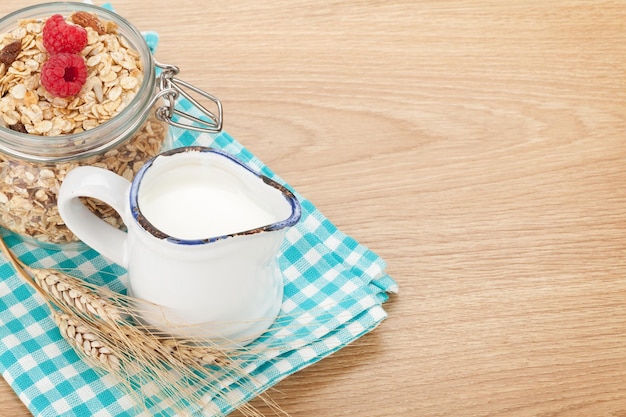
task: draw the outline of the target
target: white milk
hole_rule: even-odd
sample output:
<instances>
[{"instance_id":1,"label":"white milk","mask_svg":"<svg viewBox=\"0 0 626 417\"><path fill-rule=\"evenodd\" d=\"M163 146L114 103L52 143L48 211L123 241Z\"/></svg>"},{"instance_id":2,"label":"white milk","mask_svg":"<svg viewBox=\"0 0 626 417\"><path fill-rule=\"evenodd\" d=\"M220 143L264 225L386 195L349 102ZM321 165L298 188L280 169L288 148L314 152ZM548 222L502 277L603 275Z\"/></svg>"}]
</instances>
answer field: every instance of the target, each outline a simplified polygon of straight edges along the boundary
<instances>
[{"instance_id":1,"label":"white milk","mask_svg":"<svg viewBox=\"0 0 626 417\"><path fill-rule=\"evenodd\" d=\"M253 199L246 190L243 183L224 170L198 165L191 165L164 172L156 175L143 183L139 190L138 201L141 212L154 227L173 237L183 239L206 239L244 231L271 224L283 220Z\"/></svg>"}]
</instances>

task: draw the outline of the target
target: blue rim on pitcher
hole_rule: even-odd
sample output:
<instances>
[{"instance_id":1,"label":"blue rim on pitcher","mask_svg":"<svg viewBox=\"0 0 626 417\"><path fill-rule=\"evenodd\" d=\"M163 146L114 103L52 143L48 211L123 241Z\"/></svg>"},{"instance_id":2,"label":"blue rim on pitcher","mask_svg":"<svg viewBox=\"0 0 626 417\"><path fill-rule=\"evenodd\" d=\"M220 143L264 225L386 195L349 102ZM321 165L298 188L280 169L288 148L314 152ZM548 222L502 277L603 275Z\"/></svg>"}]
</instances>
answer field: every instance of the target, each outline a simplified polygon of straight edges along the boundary
<instances>
[{"instance_id":1,"label":"blue rim on pitcher","mask_svg":"<svg viewBox=\"0 0 626 417\"><path fill-rule=\"evenodd\" d=\"M286 187L265 175L256 172L230 153L214 148L202 146L188 146L173 149L163 152L147 161L137 173L131 184L130 192L129 196L130 200L130 209L134 220L145 230L154 236L172 243L187 245L197 245L210 243L238 236L245 236L265 232L274 231L293 226L301 219L301 206L296 196ZM234 162L259 178L266 184L280 191L291 207L291 213L289 217L283 220L266 225L251 229L234 233L200 239L185 239L177 238L163 232L150 223L140 210L138 201L140 184L146 172L160 156L168 156L187 152L213 153L223 156Z\"/></svg>"}]
</instances>

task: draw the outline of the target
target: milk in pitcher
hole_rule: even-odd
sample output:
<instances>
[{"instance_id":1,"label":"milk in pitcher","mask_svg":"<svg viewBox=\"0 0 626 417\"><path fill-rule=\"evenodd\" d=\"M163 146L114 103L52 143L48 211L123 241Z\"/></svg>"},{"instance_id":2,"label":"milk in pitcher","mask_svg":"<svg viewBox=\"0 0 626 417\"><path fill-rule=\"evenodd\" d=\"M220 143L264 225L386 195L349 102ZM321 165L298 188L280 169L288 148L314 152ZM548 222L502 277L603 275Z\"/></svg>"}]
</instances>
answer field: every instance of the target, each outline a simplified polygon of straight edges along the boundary
<instances>
[{"instance_id":1,"label":"milk in pitcher","mask_svg":"<svg viewBox=\"0 0 626 417\"><path fill-rule=\"evenodd\" d=\"M208 167L202 164L194 164L160 173L140 188L138 198L142 213L153 226L170 236L181 239L202 239L246 231L282 220L275 212L271 212L269 207L264 207L259 200L254 200L246 190L244 184L228 172Z\"/></svg>"}]
</instances>

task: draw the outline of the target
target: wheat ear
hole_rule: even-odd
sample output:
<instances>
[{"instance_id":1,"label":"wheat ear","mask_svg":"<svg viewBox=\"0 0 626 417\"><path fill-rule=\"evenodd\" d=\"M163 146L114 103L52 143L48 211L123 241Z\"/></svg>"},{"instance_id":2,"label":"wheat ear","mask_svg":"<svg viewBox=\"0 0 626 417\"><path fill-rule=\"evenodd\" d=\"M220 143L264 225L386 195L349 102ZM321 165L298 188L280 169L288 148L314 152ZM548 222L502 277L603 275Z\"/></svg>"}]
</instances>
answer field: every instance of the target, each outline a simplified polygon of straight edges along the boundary
<instances>
[{"instance_id":1,"label":"wheat ear","mask_svg":"<svg viewBox=\"0 0 626 417\"><path fill-rule=\"evenodd\" d=\"M120 360L113 350L94 333L88 324L81 323L80 319L73 317L68 314L53 310L52 312L53 318L57 325L63 337L76 349L82 351L85 355L98 360L103 368L114 370L119 370L120 366Z\"/></svg>"},{"instance_id":2,"label":"wheat ear","mask_svg":"<svg viewBox=\"0 0 626 417\"><path fill-rule=\"evenodd\" d=\"M64 303L69 307L76 308L81 314L96 317L102 320L116 322L122 320L122 313L119 307L113 304L111 300L103 297L96 291L80 280L71 276L48 270L33 268L24 265L23 268L30 273L36 283L59 303Z\"/></svg>"},{"instance_id":3,"label":"wheat ear","mask_svg":"<svg viewBox=\"0 0 626 417\"><path fill-rule=\"evenodd\" d=\"M241 386L256 392L256 385L234 360L237 351L228 351L205 340L197 339L183 340L162 335L153 329L132 322L132 318L138 316L138 311L133 307L135 300L102 287L96 286L57 271L32 268L22 264L8 248L0 236L0 247L20 277L40 295L48 305L61 334L80 356L84 357L97 367L118 376L129 394L140 404L151 396L141 391L146 384L156 383L156 393L151 394L155 400L149 411L158 414L165 414L169 410L182 415L191 413L189 406L206 402L205 395L235 405L245 416L262 416L255 408L246 403L238 403L222 390L234 380L242 379ZM268 404L276 415L289 415L264 394L261 399ZM250 360L250 354L242 349L244 361Z\"/></svg>"}]
</instances>

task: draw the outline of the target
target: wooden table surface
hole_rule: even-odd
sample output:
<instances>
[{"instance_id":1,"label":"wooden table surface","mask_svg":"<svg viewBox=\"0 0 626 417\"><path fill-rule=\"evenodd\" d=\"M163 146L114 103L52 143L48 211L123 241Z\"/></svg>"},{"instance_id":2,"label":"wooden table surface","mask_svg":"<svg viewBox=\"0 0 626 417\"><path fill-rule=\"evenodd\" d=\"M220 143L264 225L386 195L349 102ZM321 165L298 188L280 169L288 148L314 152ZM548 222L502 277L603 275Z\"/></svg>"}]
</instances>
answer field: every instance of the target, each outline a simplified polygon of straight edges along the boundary
<instances>
[{"instance_id":1,"label":"wooden table surface","mask_svg":"<svg viewBox=\"0 0 626 417\"><path fill-rule=\"evenodd\" d=\"M390 317L372 333L277 385L271 396L293 417L342 416L381 417L500 415L517 416L626 416L626 55L626 3L619 1L317 1L145 1L115 0L115 8L141 30L157 30L162 37L156 59L181 66L181 77L220 97L225 107L225 129L316 205L338 227L382 256L401 291L385 305ZM4 380L0 385L0 415L15 417L30 415ZM1 15L36 1L15 0L0 3ZM252 403L265 413L270 413L258 399Z\"/></svg>"}]
</instances>

